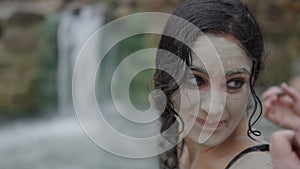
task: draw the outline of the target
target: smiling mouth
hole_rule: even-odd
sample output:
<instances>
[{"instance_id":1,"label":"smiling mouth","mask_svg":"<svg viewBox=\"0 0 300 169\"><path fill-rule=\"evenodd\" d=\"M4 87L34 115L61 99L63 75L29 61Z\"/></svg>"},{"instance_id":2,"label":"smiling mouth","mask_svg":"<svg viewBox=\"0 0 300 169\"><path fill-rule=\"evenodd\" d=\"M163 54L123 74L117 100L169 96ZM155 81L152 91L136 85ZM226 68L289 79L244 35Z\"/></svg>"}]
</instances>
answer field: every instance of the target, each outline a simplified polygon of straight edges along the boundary
<instances>
[{"instance_id":1,"label":"smiling mouth","mask_svg":"<svg viewBox=\"0 0 300 169\"><path fill-rule=\"evenodd\" d=\"M196 118L196 120L200 126L211 129L215 129L220 128L224 125L225 121L226 120L222 120L213 122L209 122L204 119L200 118Z\"/></svg>"}]
</instances>

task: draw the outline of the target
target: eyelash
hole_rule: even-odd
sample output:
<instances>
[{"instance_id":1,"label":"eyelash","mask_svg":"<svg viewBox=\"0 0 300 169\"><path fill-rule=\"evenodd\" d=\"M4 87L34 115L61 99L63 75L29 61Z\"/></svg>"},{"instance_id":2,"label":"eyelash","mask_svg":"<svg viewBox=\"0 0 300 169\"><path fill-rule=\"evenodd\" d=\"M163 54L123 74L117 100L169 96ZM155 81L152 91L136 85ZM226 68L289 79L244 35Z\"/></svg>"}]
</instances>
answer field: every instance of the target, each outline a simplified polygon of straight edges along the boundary
<instances>
[{"instance_id":1,"label":"eyelash","mask_svg":"<svg viewBox=\"0 0 300 169\"><path fill-rule=\"evenodd\" d=\"M229 92L233 92L237 91L245 84L245 80L242 78L235 78L228 80L226 83L227 89ZM203 77L196 75L192 75L194 76L189 77L188 82L188 84L194 88L195 88L195 85L197 85L197 88L200 89L204 88L208 83L208 82L205 78L201 78ZM232 83L234 84L231 84Z\"/></svg>"},{"instance_id":2,"label":"eyelash","mask_svg":"<svg viewBox=\"0 0 300 169\"><path fill-rule=\"evenodd\" d=\"M208 83L205 79L200 76L195 75L191 75L188 79L188 82L187 82L189 86L189 87L193 88L197 88L200 89L204 87L204 86L208 84ZM195 86L196 84L197 86L197 87Z\"/></svg>"},{"instance_id":3,"label":"eyelash","mask_svg":"<svg viewBox=\"0 0 300 169\"><path fill-rule=\"evenodd\" d=\"M227 85L227 90L229 90L229 92L233 92L238 90L244 85L245 81L244 79L238 78L233 78L235 79L231 79L228 81L227 81L226 85L227 83L226 87ZM234 83L233 86L229 85L230 83Z\"/></svg>"}]
</instances>

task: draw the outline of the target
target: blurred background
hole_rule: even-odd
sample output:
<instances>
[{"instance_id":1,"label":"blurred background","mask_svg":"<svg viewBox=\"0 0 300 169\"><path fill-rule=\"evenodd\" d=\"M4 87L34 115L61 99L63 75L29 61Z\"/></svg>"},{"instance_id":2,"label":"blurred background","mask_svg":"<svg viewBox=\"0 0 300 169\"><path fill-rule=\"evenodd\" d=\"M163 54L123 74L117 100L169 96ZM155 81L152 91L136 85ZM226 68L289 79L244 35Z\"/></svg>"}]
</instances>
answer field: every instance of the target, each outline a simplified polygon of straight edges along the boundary
<instances>
[{"instance_id":1,"label":"blurred background","mask_svg":"<svg viewBox=\"0 0 300 169\"><path fill-rule=\"evenodd\" d=\"M72 103L72 73L76 59L83 44L98 28L115 19L132 13L149 11L170 13L183 0L50 0L0 0L0 7L0 143L0 168L7 169L46 169L51 168L60 169L110 169L121 168L152 169L157 168L158 163L156 157L141 159L129 159L110 154L97 146L86 136L77 120ZM266 66L256 89L261 93L271 85L278 85L284 81L288 83L300 91L300 0L243 0L256 15L262 29L265 42ZM155 35L138 35L127 39L114 46L105 57L100 66L101 72L97 81L96 95L99 103L104 103L109 94L105 87L110 81L114 69L126 56L138 50L150 47L156 47L159 37ZM134 105L141 110L147 108L148 92L148 87L153 71L149 70L140 73L135 77L130 86L130 97ZM107 118L120 130L141 133L145 132L124 122L112 110L111 114L107 114ZM263 118L257 126L268 140L270 133L279 129ZM121 147L126 145L113 140ZM118 80L122 84L122 74ZM148 62L149 60L136 61L138 62ZM83 93L89 92L83 89Z\"/></svg>"}]
</instances>

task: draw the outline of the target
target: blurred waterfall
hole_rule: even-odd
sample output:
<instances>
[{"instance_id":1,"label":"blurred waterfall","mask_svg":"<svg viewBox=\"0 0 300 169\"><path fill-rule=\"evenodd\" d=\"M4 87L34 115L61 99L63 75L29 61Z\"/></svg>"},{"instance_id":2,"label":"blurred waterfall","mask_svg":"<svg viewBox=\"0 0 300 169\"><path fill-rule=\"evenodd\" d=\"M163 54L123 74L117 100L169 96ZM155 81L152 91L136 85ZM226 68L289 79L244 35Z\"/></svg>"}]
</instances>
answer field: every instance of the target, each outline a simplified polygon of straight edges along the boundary
<instances>
[{"instance_id":1,"label":"blurred waterfall","mask_svg":"<svg viewBox=\"0 0 300 169\"><path fill-rule=\"evenodd\" d=\"M58 46L59 52L57 81L58 89L58 107L59 113L65 115L69 114L75 110L73 110L71 94L72 96L72 83L71 85L72 75L75 63L81 49L90 36L103 25L104 21L104 15L102 9L97 5L85 5L78 8L68 8L63 11L59 25L58 32ZM94 47L89 47L90 51L90 55L92 55L94 59L85 60L84 64L88 67L93 67L97 66L96 64L100 46L100 36L97 42L92 46ZM93 89L85 88L81 88L83 90L77 91L81 93L76 93L78 97L86 98L86 95L93 96ZM83 80L87 76L93 76L92 72L81 72Z\"/></svg>"}]
</instances>

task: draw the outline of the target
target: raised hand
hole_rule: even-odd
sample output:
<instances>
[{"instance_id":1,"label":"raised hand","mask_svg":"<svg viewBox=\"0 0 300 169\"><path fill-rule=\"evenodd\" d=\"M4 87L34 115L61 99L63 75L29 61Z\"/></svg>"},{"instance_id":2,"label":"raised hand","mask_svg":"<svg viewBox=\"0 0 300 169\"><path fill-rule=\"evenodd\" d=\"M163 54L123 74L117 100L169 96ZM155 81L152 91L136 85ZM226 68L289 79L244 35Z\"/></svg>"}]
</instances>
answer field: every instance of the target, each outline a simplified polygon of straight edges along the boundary
<instances>
[{"instance_id":1,"label":"raised hand","mask_svg":"<svg viewBox=\"0 0 300 169\"><path fill-rule=\"evenodd\" d=\"M263 93L262 100L263 98L263 110L265 117L269 119L271 121L284 128L291 129L295 130L296 129L300 127L300 95L297 91L290 87L285 83L282 83L280 87L272 87Z\"/></svg>"}]
</instances>

